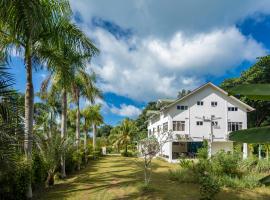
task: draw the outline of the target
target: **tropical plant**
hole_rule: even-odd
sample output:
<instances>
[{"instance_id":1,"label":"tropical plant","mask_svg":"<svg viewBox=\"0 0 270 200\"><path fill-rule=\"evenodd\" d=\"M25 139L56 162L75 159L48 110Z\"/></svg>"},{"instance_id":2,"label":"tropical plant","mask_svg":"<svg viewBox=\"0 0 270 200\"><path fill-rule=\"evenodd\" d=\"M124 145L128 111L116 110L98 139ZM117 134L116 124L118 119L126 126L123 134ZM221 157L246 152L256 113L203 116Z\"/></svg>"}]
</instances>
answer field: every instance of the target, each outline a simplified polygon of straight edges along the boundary
<instances>
[{"instance_id":1,"label":"tropical plant","mask_svg":"<svg viewBox=\"0 0 270 200\"><path fill-rule=\"evenodd\" d=\"M100 109L101 109L101 105L95 105L91 106L89 105L84 109L82 113L84 120L84 147L85 155L87 155L87 146L86 148L87 142L87 138L88 132L91 126L92 126L93 136L93 149L95 152L96 148L96 127L102 124L103 122L103 117L102 117Z\"/></svg>"},{"instance_id":2,"label":"tropical plant","mask_svg":"<svg viewBox=\"0 0 270 200\"><path fill-rule=\"evenodd\" d=\"M18 53L22 54L25 62L26 72L26 81L25 104L25 153L28 160L31 160L32 148L33 117L34 101L34 91L32 77L32 70L34 62L36 63L42 60L46 55L41 53L42 47L41 43L49 37L56 39L57 37L53 37L51 28L59 19L70 15L69 3L65 0L55 1L50 0L46 1L38 0L16 0L10 1L0 0L0 36L1 50L7 55L9 50L16 49ZM32 197L32 190L30 184L27 194L28 199Z\"/></svg>"},{"instance_id":3,"label":"tropical plant","mask_svg":"<svg viewBox=\"0 0 270 200\"><path fill-rule=\"evenodd\" d=\"M57 169L59 165L61 160L61 156L66 150L68 145L70 144L68 139L66 138L61 138L60 134L56 131L54 129L51 136L50 136L42 131L43 132L37 132L35 135L35 143L40 154L46 165L47 173L47 177L46 182L47 186L50 186L54 184L54 177L56 170Z\"/></svg>"},{"instance_id":4,"label":"tropical plant","mask_svg":"<svg viewBox=\"0 0 270 200\"><path fill-rule=\"evenodd\" d=\"M124 154L127 155L128 153L128 145L135 141L133 140L138 130L136 124L135 126L135 122L129 119L124 119L119 126L115 127L112 131L110 135L110 139L115 147L116 146L124 147Z\"/></svg>"},{"instance_id":5,"label":"tropical plant","mask_svg":"<svg viewBox=\"0 0 270 200\"><path fill-rule=\"evenodd\" d=\"M94 103L96 97L101 97L101 93L99 89L95 86L96 78L95 74L94 73L90 75L86 72L83 70L78 70L75 77L75 81L73 83L73 98L76 105L76 141L77 151L81 150L80 149L80 121L81 117L80 112L80 97L83 97L87 99L90 103ZM78 169L80 169L80 165L78 165Z\"/></svg>"}]
</instances>

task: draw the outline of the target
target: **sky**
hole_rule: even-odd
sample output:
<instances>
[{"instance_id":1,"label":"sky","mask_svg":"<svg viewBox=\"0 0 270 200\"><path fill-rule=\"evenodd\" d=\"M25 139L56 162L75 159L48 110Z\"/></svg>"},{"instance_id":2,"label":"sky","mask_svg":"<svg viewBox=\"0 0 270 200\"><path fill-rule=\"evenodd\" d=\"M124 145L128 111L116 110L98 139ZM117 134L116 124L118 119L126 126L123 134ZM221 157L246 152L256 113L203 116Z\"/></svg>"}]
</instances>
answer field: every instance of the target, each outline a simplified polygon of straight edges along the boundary
<instances>
[{"instance_id":1,"label":"sky","mask_svg":"<svg viewBox=\"0 0 270 200\"><path fill-rule=\"evenodd\" d=\"M98 85L104 93L104 98L95 102L102 104L102 113L107 124L115 125L127 117L135 119L148 102L164 98L176 98L177 92L183 89L193 89L205 83L210 81L218 85L226 78L236 77L255 63L257 57L268 55L270 47L270 0L219 0L165 0L116 0L112 1L104 0L71 0L71 5L74 15L73 20L89 37L100 50L100 54L92 59L86 68L89 72L94 71L98 77ZM25 87L25 71L22 58L12 57L11 70L16 79L16 89L23 92ZM49 72L44 69L34 72L33 77L36 92L38 91L41 83ZM88 105L87 101L83 99L81 105Z\"/></svg>"}]
</instances>

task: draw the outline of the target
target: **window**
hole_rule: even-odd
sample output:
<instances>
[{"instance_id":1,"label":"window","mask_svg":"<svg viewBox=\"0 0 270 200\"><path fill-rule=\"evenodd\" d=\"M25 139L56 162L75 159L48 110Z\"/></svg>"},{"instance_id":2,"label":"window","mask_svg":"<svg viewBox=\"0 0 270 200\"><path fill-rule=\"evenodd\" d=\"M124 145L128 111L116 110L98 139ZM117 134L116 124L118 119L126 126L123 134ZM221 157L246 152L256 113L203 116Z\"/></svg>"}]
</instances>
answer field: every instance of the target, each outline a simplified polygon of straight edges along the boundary
<instances>
[{"instance_id":1,"label":"window","mask_svg":"<svg viewBox=\"0 0 270 200\"><path fill-rule=\"evenodd\" d=\"M173 121L173 131L184 131L185 129L185 121Z\"/></svg>"},{"instance_id":2,"label":"window","mask_svg":"<svg viewBox=\"0 0 270 200\"><path fill-rule=\"evenodd\" d=\"M228 131L235 131L243 129L242 128L242 122L228 122Z\"/></svg>"},{"instance_id":3,"label":"window","mask_svg":"<svg viewBox=\"0 0 270 200\"><path fill-rule=\"evenodd\" d=\"M155 128L153 128L153 133L155 133Z\"/></svg>"},{"instance_id":4,"label":"window","mask_svg":"<svg viewBox=\"0 0 270 200\"><path fill-rule=\"evenodd\" d=\"M203 106L203 101L197 101L197 105L199 106Z\"/></svg>"},{"instance_id":5,"label":"window","mask_svg":"<svg viewBox=\"0 0 270 200\"><path fill-rule=\"evenodd\" d=\"M182 106L178 105L177 104L177 109L180 110L187 110L188 108L188 106L186 106L180 105Z\"/></svg>"},{"instance_id":6,"label":"window","mask_svg":"<svg viewBox=\"0 0 270 200\"><path fill-rule=\"evenodd\" d=\"M211 105L212 107L216 107L217 106L217 102L213 101L212 100Z\"/></svg>"},{"instance_id":7,"label":"window","mask_svg":"<svg viewBox=\"0 0 270 200\"><path fill-rule=\"evenodd\" d=\"M157 127L157 131L159 134L161 130L161 126L159 124Z\"/></svg>"},{"instance_id":8,"label":"window","mask_svg":"<svg viewBox=\"0 0 270 200\"><path fill-rule=\"evenodd\" d=\"M164 122L166 123L163 123L163 131L166 132L168 131L168 122Z\"/></svg>"},{"instance_id":9,"label":"window","mask_svg":"<svg viewBox=\"0 0 270 200\"><path fill-rule=\"evenodd\" d=\"M238 111L238 107L228 107L228 111Z\"/></svg>"},{"instance_id":10,"label":"window","mask_svg":"<svg viewBox=\"0 0 270 200\"><path fill-rule=\"evenodd\" d=\"M151 135L151 129L148 130L149 135Z\"/></svg>"},{"instance_id":11,"label":"window","mask_svg":"<svg viewBox=\"0 0 270 200\"><path fill-rule=\"evenodd\" d=\"M198 121L196 122L197 126L202 126L203 125L203 121Z\"/></svg>"}]
</instances>

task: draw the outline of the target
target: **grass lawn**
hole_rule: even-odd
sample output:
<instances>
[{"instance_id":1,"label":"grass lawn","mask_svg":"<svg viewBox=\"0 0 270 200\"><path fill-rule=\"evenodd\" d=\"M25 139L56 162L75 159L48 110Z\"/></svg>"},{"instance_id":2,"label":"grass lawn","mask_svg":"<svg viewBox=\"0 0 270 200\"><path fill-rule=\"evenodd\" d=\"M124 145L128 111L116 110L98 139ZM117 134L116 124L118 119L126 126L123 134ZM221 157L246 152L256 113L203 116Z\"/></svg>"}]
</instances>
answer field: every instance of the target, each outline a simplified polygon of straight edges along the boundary
<instances>
[{"instance_id":1,"label":"grass lawn","mask_svg":"<svg viewBox=\"0 0 270 200\"><path fill-rule=\"evenodd\" d=\"M200 199L199 186L195 184L181 184L168 180L168 168L172 169L177 167L176 164L170 164L164 161L159 160L155 160L153 164L152 186L156 189L152 192L144 194L138 189L143 180L143 172L139 166L138 159L132 158L125 158L117 156L108 156L96 161L91 161L90 165L75 175L69 177L64 181L57 181L54 187L47 189L41 193L36 198L43 200L48 199L57 200L57 199L61 200L65 199L70 200L87 200L128 199L145 199L192 200ZM270 200L270 187L263 187L252 190L243 190L239 191L230 189L223 189L216 198L219 200L247 199L254 200Z\"/></svg>"}]
</instances>

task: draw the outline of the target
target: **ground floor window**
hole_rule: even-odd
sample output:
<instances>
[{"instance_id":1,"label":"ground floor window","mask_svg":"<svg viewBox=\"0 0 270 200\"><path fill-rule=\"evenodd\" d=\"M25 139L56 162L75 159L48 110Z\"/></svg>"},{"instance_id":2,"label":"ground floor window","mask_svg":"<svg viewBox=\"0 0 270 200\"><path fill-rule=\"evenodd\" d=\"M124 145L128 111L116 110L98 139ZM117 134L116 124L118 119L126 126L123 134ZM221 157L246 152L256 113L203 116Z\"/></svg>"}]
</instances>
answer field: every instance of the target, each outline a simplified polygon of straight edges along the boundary
<instances>
[{"instance_id":1,"label":"ground floor window","mask_svg":"<svg viewBox=\"0 0 270 200\"><path fill-rule=\"evenodd\" d=\"M235 131L243 129L242 128L242 122L228 122L228 131Z\"/></svg>"},{"instance_id":2,"label":"ground floor window","mask_svg":"<svg viewBox=\"0 0 270 200\"><path fill-rule=\"evenodd\" d=\"M164 122L166 123L163 123L163 132L167 132L168 130L168 122Z\"/></svg>"}]
</instances>

